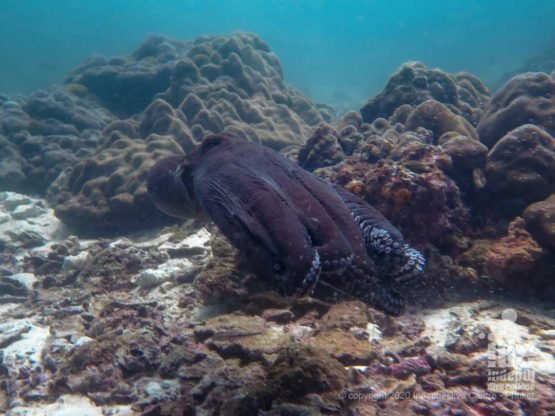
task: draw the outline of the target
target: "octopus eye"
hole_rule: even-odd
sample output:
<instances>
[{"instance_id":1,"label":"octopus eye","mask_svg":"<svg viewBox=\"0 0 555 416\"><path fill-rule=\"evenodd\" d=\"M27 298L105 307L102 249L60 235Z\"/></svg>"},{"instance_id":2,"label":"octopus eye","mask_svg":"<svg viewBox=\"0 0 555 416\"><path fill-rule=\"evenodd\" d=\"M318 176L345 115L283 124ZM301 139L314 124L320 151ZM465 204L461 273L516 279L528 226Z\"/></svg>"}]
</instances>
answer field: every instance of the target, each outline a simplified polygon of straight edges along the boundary
<instances>
[{"instance_id":1,"label":"octopus eye","mask_svg":"<svg viewBox=\"0 0 555 416\"><path fill-rule=\"evenodd\" d=\"M203 153L219 145L224 139L224 137L216 135L210 135L205 138L202 143L202 151Z\"/></svg>"}]
</instances>

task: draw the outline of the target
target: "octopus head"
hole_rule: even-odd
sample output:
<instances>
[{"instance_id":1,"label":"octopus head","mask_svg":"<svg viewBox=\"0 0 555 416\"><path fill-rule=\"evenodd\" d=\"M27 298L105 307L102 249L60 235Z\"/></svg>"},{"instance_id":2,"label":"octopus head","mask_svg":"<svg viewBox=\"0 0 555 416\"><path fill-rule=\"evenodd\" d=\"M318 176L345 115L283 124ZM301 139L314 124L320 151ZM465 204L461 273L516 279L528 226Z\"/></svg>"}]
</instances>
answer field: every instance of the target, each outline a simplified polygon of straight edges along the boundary
<instances>
[{"instance_id":1,"label":"octopus head","mask_svg":"<svg viewBox=\"0 0 555 416\"><path fill-rule=\"evenodd\" d=\"M149 197L155 206L161 211L170 216L184 219L193 217L198 214L199 207L192 192L186 187L181 178L184 170L186 169L186 158L182 156L171 156L158 161L150 170L147 179L147 189Z\"/></svg>"}]
</instances>

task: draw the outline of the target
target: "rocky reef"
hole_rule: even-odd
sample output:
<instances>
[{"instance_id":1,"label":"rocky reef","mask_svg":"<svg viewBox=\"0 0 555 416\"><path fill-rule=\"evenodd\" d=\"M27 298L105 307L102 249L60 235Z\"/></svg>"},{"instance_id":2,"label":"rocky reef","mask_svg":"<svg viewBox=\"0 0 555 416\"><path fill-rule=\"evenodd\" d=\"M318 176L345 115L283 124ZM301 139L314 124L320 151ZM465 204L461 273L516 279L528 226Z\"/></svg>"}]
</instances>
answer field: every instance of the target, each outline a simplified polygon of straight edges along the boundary
<instances>
[{"instance_id":1,"label":"rocky reef","mask_svg":"<svg viewBox=\"0 0 555 416\"><path fill-rule=\"evenodd\" d=\"M549 240L549 196L553 194L553 171L555 152L551 130L553 103L550 89L554 81L549 74L531 73L515 77L490 98L488 89L470 74L450 75L438 69L430 69L419 63L404 64L391 78L383 91L368 101L359 113L349 113L333 124L320 124L298 152L298 162L303 166L359 195L375 206L411 240L422 247L431 243L465 269L458 277L501 276L516 274L522 277L537 274L537 268L549 271L553 260ZM528 288L524 280L519 283L502 278L494 287ZM504 235L516 233L515 223L521 231L514 243L503 242ZM485 260L470 264L468 258L476 260L482 250L493 250ZM497 241L499 248L483 249L481 241ZM535 289L549 292L547 279ZM495 257L496 250L509 258ZM525 213L526 221L514 222ZM471 80L474 93L469 95Z\"/></svg>"},{"instance_id":2,"label":"rocky reef","mask_svg":"<svg viewBox=\"0 0 555 416\"><path fill-rule=\"evenodd\" d=\"M240 33L229 36L202 37L192 41L179 41L160 36L149 36L130 56L109 59L91 58L68 75L64 86L36 93L27 98L0 98L1 131L0 140L2 144L0 182L4 189L29 191L48 196L49 202L55 206L58 217L78 229L110 232L131 230L148 223L145 219L152 218L151 226L164 221L144 196L144 174L155 160L170 154L190 151L207 133L231 132L277 149L301 143L319 123L332 120L333 110L323 105L317 105L284 82L281 64L268 45L255 35Z\"/></svg>"},{"instance_id":3,"label":"rocky reef","mask_svg":"<svg viewBox=\"0 0 555 416\"><path fill-rule=\"evenodd\" d=\"M280 61L265 42L253 34L240 33L228 36L204 36L188 42L160 36L149 36L130 56L89 59L67 76L65 84L23 97L0 96L0 412L11 416L83 414L92 415L413 415L480 414L548 415L555 409L555 317L553 313L555 262L555 173L554 80L549 72L520 74L493 93L476 77L467 73L452 74L417 62L404 63L391 77L384 88L358 110L335 116L329 107L316 103L285 83ZM157 159L191 152L207 133L229 132L272 147L315 174L358 195L379 210L427 259L426 272L419 282L397 280L392 285L409 300L408 313L393 318L351 296L350 282L323 275L310 297L282 296L275 282L261 279L213 225L195 217L178 224L154 208L146 193L146 174Z\"/></svg>"},{"instance_id":4,"label":"rocky reef","mask_svg":"<svg viewBox=\"0 0 555 416\"><path fill-rule=\"evenodd\" d=\"M465 413L477 408L494 413L508 408L525 415L528 409L554 406L552 393L555 382L553 320L538 306L483 300L420 310L398 318L389 317L363 303L329 293L313 298L284 298L267 286L242 284L244 295L227 293L228 302L208 303L197 292L211 286L218 291L215 281L201 283L203 269L218 267L223 274L234 257L217 255L224 246L210 238L210 231L197 222L170 227L151 237L82 240L72 236L40 201L14 193L0 195L3 268L0 283L0 329L2 394L0 408L10 415L66 414L77 410L93 415L304 414L374 414L385 411L397 414L444 414L445 409L456 408ZM506 364L508 372L530 371L534 393L495 389L489 365L492 344L500 348L518 345L519 360ZM509 247L523 232L520 224L514 226L504 244ZM17 226L21 234L9 233ZM236 273L245 269L235 264Z\"/></svg>"},{"instance_id":5,"label":"rocky reef","mask_svg":"<svg viewBox=\"0 0 555 416\"><path fill-rule=\"evenodd\" d=\"M180 112L187 128L198 141L207 133L217 133L227 129L241 131L252 139L274 147L282 147L289 144L298 144L309 132L311 127L330 117L328 111L320 112L317 106L299 92L284 83L282 67L277 57L265 42L255 35L241 33L229 36L201 37L192 42L180 41L159 36L148 37L129 57L119 57L110 59L93 58L74 70L66 79L68 85L96 98L105 106L120 116L129 116L143 112L156 98L164 99Z\"/></svg>"}]
</instances>

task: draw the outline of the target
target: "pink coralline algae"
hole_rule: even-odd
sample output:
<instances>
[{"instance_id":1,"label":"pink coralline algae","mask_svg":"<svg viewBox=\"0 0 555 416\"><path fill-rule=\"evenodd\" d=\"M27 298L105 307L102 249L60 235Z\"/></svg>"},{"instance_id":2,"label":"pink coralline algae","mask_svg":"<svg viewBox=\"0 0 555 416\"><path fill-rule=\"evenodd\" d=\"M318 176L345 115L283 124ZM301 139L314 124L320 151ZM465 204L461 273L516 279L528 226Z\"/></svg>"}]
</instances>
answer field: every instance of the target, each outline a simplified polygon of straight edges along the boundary
<instances>
[{"instance_id":1,"label":"pink coralline algae","mask_svg":"<svg viewBox=\"0 0 555 416\"><path fill-rule=\"evenodd\" d=\"M405 379L414 374L418 376L424 375L432 372L432 368L424 356L421 356L416 358L409 358L404 360L399 363L392 364L384 369L385 373L399 379Z\"/></svg>"}]
</instances>

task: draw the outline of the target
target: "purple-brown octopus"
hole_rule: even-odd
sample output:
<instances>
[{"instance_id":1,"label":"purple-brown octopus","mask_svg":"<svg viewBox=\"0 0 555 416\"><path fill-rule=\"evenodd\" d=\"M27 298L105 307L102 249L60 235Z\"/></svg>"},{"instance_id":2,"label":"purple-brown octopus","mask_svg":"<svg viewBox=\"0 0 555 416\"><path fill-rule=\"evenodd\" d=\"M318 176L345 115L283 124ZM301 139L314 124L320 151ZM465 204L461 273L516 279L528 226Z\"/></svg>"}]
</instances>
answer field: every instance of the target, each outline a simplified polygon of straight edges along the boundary
<instances>
[{"instance_id":1,"label":"purple-brown octopus","mask_svg":"<svg viewBox=\"0 0 555 416\"><path fill-rule=\"evenodd\" d=\"M313 290L321 274L338 274L343 279L356 279L358 296L391 314L401 314L404 308L403 298L393 289L400 282L423 272L426 260L418 251L405 244L402 234L380 213L357 196L310 173L279 153L264 146L225 133L207 136L195 150L184 156L173 156L157 162L149 173L147 188L152 201L160 210L171 216L186 218L204 212L247 260L259 276L277 281L284 294L306 294Z\"/></svg>"}]
</instances>

